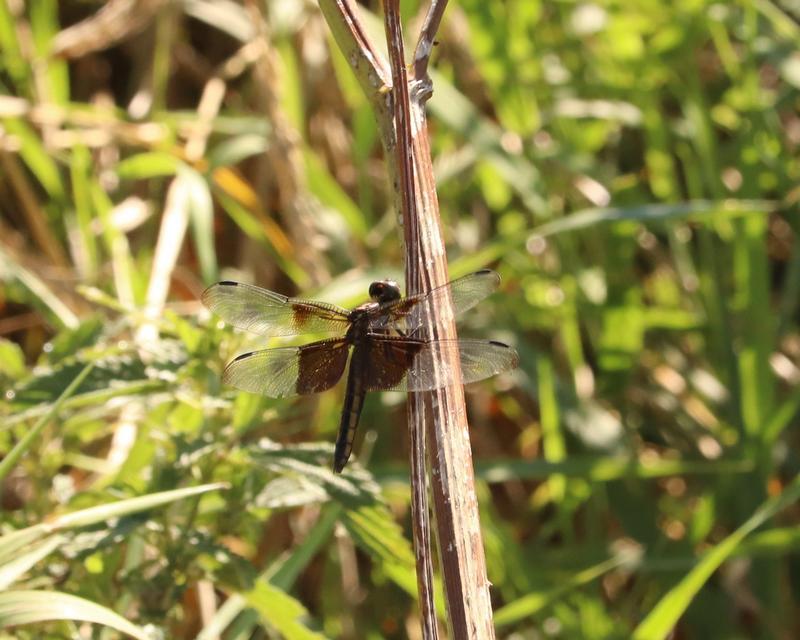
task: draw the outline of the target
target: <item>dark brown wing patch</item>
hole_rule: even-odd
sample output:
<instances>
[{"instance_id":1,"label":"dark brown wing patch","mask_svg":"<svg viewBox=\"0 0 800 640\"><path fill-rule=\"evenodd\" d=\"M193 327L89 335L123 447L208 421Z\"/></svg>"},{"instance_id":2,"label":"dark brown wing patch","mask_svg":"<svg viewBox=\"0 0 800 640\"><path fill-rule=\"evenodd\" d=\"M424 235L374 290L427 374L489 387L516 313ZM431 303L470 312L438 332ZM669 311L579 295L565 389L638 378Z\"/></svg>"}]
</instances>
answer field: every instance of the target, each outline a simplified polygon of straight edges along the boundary
<instances>
[{"instance_id":1,"label":"dark brown wing patch","mask_svg":"<svg viewBox=\"0 0 800 640\"><path fill-rule=\"evenodd\" d=\"M365 358L367 370L364 377L365 387L369 390L377 390L394 388L401 384L418 353L425 348L426 342L410 339L377 339L369 341L369 356Z\"/></svg>"},{"instance_id":2,"label":"dark brown wing patch","mask_svg":"<svg viewBox=\"0 0 800 640\"><path fill-rule=\"evenodd\" d=\"M301 395L315 393L329 389L336 384L342 375L346 364L349 347L348 343L342 340L329 340L298 347L298 355L297 359L298 369L296 388L297 393Z\"/></svg>"},{"instance_id":3,"label":"dark brown wing patch","mask_svg":"<svg viewBox=\"0 0 800 640\"><path fill-rule=\"evenodd\" d=\"M501 342L480 340L437 340L429 341L387 336L370 336L370 370L365 379L366 390L425 391L454 383L469 384L515 368L519 365L519 356L513 348Z\"/></svg>"},{"instance_id":4,"label":"dark brown wing patch","mask_svg":"<svg viewBox=\"0 0 800 640\"><path fill-rule=\"evenodd\" d=\"M302 346L281 347L242 354L230 362L223 373L224 382L242 390L276 398L320 392L334 386L341 376L346 363L349 346L345 339L333 339Z\"/></svg>"}]
</instances>

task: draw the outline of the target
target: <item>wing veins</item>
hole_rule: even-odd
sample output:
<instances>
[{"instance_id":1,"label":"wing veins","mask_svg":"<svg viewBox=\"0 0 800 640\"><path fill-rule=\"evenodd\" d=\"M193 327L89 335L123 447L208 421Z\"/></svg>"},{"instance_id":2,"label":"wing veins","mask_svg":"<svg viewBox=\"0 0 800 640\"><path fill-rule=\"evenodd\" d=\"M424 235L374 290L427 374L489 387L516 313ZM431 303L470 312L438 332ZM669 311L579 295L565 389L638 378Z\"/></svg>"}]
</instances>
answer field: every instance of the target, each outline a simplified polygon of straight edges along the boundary
<instances>
[{"instance_id":1,"label":"wing veins","mask_svg":"<svg viewBox=\"0 0 800 640\"><path fill-rule=\"evenodd\" d=\"M332 304L287 297L277 293L251 285L229 281L223 281L209 287L203 294L202 299L205 304L228 323L240 329L264 335L279 336L301 335L312 333L344 333L349 323L349 311Z\"/></svg>"},{"instance_id":2,"label":"wing veins","mask_svg":"<svg viewBox=\"0 0 800 640\"><path fill-rule=\"evenodd\" d=\"M519 356L513 348L501 342L486 340L423 340L371 334L372 350L371 371L365 376L369 390L405 391L425 391L443 387L458 381L462 384L470 384L517 367L519 362ZM381 368L386 366L388 360L390 368L406 364L403 376L384 375ZM460 380L455 369L451 364L453 358L458 358L461 374Z\"/></svg>"}]
</instances>

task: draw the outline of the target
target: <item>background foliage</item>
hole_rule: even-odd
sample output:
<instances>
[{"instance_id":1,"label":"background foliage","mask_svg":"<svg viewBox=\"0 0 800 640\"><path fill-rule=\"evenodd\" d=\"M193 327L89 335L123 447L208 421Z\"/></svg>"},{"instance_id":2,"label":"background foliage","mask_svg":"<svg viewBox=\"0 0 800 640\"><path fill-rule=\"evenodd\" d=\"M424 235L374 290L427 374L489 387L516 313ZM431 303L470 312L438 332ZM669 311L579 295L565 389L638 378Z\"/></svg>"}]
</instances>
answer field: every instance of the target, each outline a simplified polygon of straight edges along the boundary
<instances>
[{"instance_id":1,"label":"background foliage","mask_svg":"<svg viewBox=\"0 0 800 640\"><path fill-rule=\"evenodd\" d=\"M220 387L220 369L233 354L259 342L223 327L197 303L204 286L224 276L346 305L358 303L372 278L402 274L402 252L375 124L346 60L336 51L316 3L295 0L63 1L4 0L0 5L0 382L2 510L0 619L14 637L111 637L109 629L174 638L417 637L403 397L375 394L366 405L357 460L341 478L328 472L342 391L300 401L272 401ZM503 274L504 289L465 318L463 332L514 342L522 357L519 372L469 388L468 401L492 594L499 637L660 638L676 623L680 638L795 637L800 633L797 497L800 247L797 242L800 6L790 0L581 2L452 0L440 34L429 114L452 277L489 265ZM406 0L407 32L414 33L425 6ZM378 2L367 2L364 18L381 40Z\"/></svg>"}]
</instances>

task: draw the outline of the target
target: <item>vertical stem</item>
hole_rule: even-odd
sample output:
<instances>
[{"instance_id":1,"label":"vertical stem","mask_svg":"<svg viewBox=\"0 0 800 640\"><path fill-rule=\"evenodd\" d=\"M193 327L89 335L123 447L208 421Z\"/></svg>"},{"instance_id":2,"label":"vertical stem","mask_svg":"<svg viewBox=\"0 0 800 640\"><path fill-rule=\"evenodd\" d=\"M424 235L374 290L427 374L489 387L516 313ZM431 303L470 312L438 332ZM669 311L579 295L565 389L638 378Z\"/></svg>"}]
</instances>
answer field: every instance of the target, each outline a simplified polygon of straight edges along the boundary
<instances>
[{"instance_id":1,"label":"vertical stem","mask_svg":"<svg viewBox=\"0 0 800 640\"><path fill-rule=\"evenodd\" d=\"M415 78L408 80L402 44L398 0L385 0L386 24L392 72L391 80L381 57L376 53L359 22L354 0L319 0L320 8L372 106L376 116L398 207L402 215L406 257L406 284L410 295L448 282L447 262L441 229L424 105L431 94L431 84L426 72L435 32L448 1L433 0L416 48L414 64ZM494 639L491 606L475 488L463 391L460 382L430 392L409 394L408 419L412 443L420 445L427 440L430 445L431 483L451 637L459 639ZM412 497L415 501L415 543L426 639L435 637L435 620L433 614L430 561L425 482L420 478L425 456L417 446L411 465L417 476L412 482ZM424 310L424 328L429 338L456 339L451 305ZM459 361L444 363L448 369L459 370Z\"/></svg>"},{"instance_id":2,"label":"vertical stem","mask_svg":"<svg viewBox=\"0 0 800 640\"><path fill-rule=\"evenodd\" d=\"M494 638L491 606L476 496L463 389L460 383L451 383L433 391L409 395L409 432L420 437L426 430L430 448L431 484L451 637L462 639ZM410 295L448 282L447 262L441 228L424 103L430 95L430 84L420 77L409 86L404 58L399 13L399 0L385 0L387 34L393 81L392 107L395 119L398 186L403 216L406 257L406 280ZM425 334L431 338L457 339L452 309L448 307L424 309ZM444 363L450 369L459 370L459 362ZM444 3L436 3L440 13ZM414 493L425 492L419 486Z\"/></svg>"},{"instance_id":3,"label":"vertical stem","mask_svg":"<svg viewBox=\"0 0 800 640\"><path fill-rule=\"evenodd\" d=\"M410 404L409 422L430 417L431 423L426 426L430 449L431 484L448 615L452 638L494 639L490 597L479 517L463 388L459 382L430 392L415 394ZM418 132L413 141L413 154L418 182L419 236L418 256L412 261L413 250L408 246L407 273L422 267L420 275L425 290L448 282L446 255L441 231L427 128L423 104L412 103L413 129ZM457 338L451 309L431 309L428 318L427 333L435 338L450 339ZM446 365L457 370L461 365L456 362ZM408 282L415 281L410 273Z\"/></svg>"},{"instance_id":4,"label":"vertical stem","mask_svg":"<svg viewBox=\"0 0 800 640\"><path fill-rule=\"evenodd\" d=\"M411 110L403 40L398 0L387 0L385 8L385 24L391 67L393 88L391 106L395 128L396 176L397 194L404 226L406 247L419 245L419 238L417 221L418 217L411 128L410 124ZM415 401L420 394L412 393L409 400L408 419L410 447L412 522L418 590L420 604L422 632L424 640L435 640L439 637L435 611L428 494L426 472L426 430L424 407ZM412 259L407 257L406 281L408 293L418 292L422 287L419 279L411 280L416 271L407 269Z\"/></svg>"}]
</instances>

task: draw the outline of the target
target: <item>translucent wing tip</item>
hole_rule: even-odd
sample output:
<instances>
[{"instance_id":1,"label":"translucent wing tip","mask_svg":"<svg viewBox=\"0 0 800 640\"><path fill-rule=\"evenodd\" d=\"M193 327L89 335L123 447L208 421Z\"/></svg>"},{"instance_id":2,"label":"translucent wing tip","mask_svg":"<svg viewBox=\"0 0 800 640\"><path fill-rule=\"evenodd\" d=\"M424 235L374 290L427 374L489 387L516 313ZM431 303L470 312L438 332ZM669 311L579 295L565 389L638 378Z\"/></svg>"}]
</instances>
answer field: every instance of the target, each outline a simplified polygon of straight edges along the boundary
<instances>
[{"instance_id":1,"label":"translucent wing tip","mask_svg":"<svg viewBox=\"0 0 800 640\"><path fill-rule=\"evenodd\" d=\"M201 301L209 308L213 308L213 305L216 301L218 293L227 289L239 286L239 283L232 281L220 281L207 288L201 295Z\"/></svg>"},{"instance_id":2,"label":"translucent wing tip","mask_svg":"<svg viewBox=\"0 0 800 640\"><path fill-rule=\"evenodd\" d=\"M491 340L489 342L493 345L505 351L507 359L506 364L506 368L502 370L511 370L517 368L519 365L520 361L518 352L514 348L507 344L499 341Z\"/></svg>"},{"instance_id":3,"label":"translucent wing tip","mask_svg":"<svg viewBox=\"0 0 800 640\"><path fill-rule=\"evenodd\" d=\"M519 366L520 361L518 352L511 346L503 342L495 340L488 340L487 343L493 347L494 358L492 375L496 375L508 371L515 369Z\"/></svg>"},{"instance_id":4,"label":"translucent wing tip","mask_svg":"<svg viewBox=\"0 0 800 640\"><path fill-rule=\"evenodd\" d=\"M491 288L495 289L499 287L501 280L500 275L496 272L492 270L487 268L476 271L473 275L479 277L487 282L491 284Z\"/></svg>"}]
</instances>

